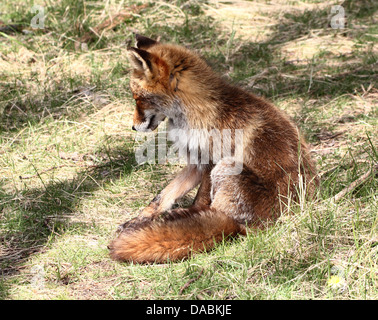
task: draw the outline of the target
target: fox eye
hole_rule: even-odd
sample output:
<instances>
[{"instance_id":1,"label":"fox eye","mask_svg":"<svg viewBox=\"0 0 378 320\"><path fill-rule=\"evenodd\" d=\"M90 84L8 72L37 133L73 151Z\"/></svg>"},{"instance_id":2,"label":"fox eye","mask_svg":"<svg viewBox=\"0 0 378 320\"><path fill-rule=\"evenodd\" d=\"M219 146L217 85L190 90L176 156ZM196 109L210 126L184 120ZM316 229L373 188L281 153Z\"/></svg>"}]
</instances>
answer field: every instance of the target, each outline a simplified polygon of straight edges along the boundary
<instances>
[{"instance_id":1,"label":"fox eye","mask_svg":"<svg viewBox=\"0 0 378 320\"><path fill-rule=\"evenodd\" d=\"M169 80L172 81L174 79L174 75L171 73L169 77Z\"/></svg>"}]
</instances>

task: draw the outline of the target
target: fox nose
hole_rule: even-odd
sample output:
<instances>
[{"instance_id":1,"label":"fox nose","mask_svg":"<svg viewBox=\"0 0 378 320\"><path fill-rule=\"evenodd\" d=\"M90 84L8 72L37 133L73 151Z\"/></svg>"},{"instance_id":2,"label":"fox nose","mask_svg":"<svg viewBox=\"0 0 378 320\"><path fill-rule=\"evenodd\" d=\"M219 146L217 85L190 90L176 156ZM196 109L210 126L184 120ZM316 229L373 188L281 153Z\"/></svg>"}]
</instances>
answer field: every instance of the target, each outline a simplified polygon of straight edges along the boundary
<instances>
[{"instance_id":1,"label":"fox nose","mask_svg":"<svg viewBox=\"0 0 378 320\"><path fill-rule=\"evenodd\" d=\"M134 126L133 124L132 129L132 130L136 131L135 127Z\"/></svg>"}]
</instances>

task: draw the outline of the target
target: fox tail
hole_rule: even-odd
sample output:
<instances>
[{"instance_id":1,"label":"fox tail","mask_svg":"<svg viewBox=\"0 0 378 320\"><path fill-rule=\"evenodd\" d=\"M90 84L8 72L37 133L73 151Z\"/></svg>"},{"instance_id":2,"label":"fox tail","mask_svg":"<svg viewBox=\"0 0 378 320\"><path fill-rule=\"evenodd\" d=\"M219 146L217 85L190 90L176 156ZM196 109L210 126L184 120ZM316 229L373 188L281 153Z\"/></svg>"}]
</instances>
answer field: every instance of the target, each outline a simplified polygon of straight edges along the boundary
<instances>
[{"instance_id":1,"label":"fox tail","mask_svg":"<svg viewBox=\"0 0 378 320\"><path fill-rule=\"evenodd\" d=\"M193 207L185 209L181 208L168 211L158 217L153 219L149 218L142 219L138 218L125 223L124 227L119 235L109 246L111 259L122 261L130 261L138 263L146 263L155 262L160 263L185 259L195 252L200 252L212 249L216 243L221 241L225 238L237 236L239 234L246 234L246 228L231 217L219 211L209 207Z\"/></svg>"}]
</instances>

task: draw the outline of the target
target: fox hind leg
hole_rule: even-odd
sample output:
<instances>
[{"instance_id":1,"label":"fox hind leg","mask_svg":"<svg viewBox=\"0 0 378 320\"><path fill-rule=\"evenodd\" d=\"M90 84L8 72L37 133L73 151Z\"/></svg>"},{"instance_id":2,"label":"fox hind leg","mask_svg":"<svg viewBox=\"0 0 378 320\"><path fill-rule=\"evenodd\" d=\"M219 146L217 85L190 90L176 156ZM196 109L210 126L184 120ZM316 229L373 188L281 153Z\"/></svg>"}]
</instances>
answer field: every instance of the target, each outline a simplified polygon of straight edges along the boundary
<instances>
[{"instance_id":1,"label":"fox hind leg","mask_svg":"<svg viewBox=\"0 0 378 320\"><path fill-rule=\"evenodd\" d=\"M243 168L239 174L233 174L235 169L234 164L227 159L220 160L211 172L211 191L210 193L212 201L211 208L225 212L241 224L252 226L259 226L263 222L272 218L276 209L279 207L279 202L277 192L274 186L270 186L262 181L253 171L247 168Z\"/></svg>"}]
</instances>

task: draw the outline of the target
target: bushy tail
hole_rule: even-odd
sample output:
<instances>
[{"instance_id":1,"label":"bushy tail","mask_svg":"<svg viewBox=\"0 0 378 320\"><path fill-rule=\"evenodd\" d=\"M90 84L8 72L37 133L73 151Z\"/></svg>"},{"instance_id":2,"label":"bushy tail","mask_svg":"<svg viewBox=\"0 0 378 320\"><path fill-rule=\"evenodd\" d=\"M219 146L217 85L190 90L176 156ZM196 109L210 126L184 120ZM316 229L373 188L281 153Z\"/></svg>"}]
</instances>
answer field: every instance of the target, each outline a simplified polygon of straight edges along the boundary
<instances>
[{"instance_id":1,"label":"bushy tail","mask_svg":"<svg viewBox=\"0 0 378 320\"><path fill-rule=\"evenodd\" d=\"M155 262L160 263L170 261L180 260L188 257L191 253L209 250L217 243L228 237L246 233L245 228L230 217L221 212L209 207L192 207L185 209L175 209L165 213L158 217L152 220L139 220L139 222L129 224L110 245L109 247L111 256L114 260L123 261L131 261L139 263Z\"/></svg>"}]
</instances>

